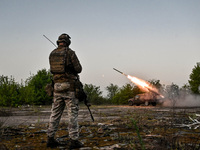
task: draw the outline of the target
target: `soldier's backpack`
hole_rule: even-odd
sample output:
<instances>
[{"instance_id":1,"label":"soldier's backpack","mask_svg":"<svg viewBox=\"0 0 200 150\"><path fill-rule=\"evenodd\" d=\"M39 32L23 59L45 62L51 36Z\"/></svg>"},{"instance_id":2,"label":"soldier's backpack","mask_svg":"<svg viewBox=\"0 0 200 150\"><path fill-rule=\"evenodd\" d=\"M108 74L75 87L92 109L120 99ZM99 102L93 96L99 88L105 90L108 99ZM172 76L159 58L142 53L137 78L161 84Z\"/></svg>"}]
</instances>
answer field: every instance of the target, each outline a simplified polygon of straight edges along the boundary
<instances>
[{"instance_id":1,"label":"soldier's backpack","mask_svg":"<svg viewBox=\"0 0 200 150\"><path fill-rule=\"evenodd\" d=\"M56 74L60 74L65 73L67 64L68 64L67 57L67 53L68 49L67 51L66 47L61 47L63 48L58 48L52 51L49 57L50 67L50 69L51 73Z\"/></svg>"}]
</instances>

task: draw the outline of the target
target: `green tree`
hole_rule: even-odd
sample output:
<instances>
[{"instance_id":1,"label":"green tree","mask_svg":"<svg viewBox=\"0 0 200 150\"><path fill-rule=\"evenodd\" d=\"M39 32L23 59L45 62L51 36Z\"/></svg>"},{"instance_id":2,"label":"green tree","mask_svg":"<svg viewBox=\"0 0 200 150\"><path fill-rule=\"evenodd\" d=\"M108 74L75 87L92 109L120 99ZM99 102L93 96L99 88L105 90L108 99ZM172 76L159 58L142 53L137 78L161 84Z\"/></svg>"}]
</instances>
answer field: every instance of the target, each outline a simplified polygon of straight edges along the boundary
<instances>
[{"instance_id":1,"label":"green tree","mask_svg":"<svg viewBox=\"0 0 200 150\"><path fill-rule=\"evenodd\" d=\"M19 93L20 100L24 103L21 104L25 105L29 104L33 104L33 100L34 101L36 97L35 95L35 91L33 86L28 86L28 79L24 84L24 86L21 82L21 87L19 91L20 95Z\"/></svg>"},{"instance_id":2,"label":"green tree","mask_svg":"<svg viewBox=\"0 0 200 150\"><path fill-rule=\"evenodd\" d=\"M162 84L161 86L160 80L157 80L153 79L148 82L156 88L156 89L161 90L162 88Z\"/></svg>"},{"instance_id":3,"label":"green tree","mask_svg":"<svg viewBox=\"0 0 200 150\"><path fill-rule=\"evenodd\" d=\"M26 80L28 81L26 81L28 85L25 87L29 89L24 89L28 91L30 90L30 91L34 90L34 94L30 102L31 104L38 105L50 104L52 100L52 98L47 95L45 91L45 86L49 83L51 82L51 73L45 69L41 69L43 70L39 70L36 75L33 75ZM30 94L29 91L28 93Z\"/></svg>"},{"instance_id":4,"label":"green tree","mask_svg":"<svg viewBox=\"0 0 200 150\"><path fill-rule=\"evenodd\" d=\"M164 92L165 87L164 89L164 85L161 84L160 81L160 80L153 79L149 81L148 81L152 86L153 84L153 88L154 86L158 91L160 93L164 94L165 91Z\"/></svg>"},{"instance_id":5,"label":"green tree","mask_svg":"<svg viewBox=\"0 0 200 150\"><path fill-rule=\"evenodd\" d=\"M104 98L102 96L102 91L100 90L100 86L96 86L91 84L84 84L84 90L87 95L87 97L90 103L98 105L101 104L103 104L104 100Z\"/></svg>"},{"instance_id":6,"label":"green tree","mask_svg":"<svg viewBox=\"0 0 200 150\"><path fill-rule=\"evenodd\" d=\"M19 96L20 85L16 83L14 78L11 76L10 78L6 76L2 76L4 75L0 76L0 105L3 106L16 106L22 103L24 103L20 101Z\"/></svg>"},{"instance_id":7,"label":"green tree","mask_svg":"<svg viewBox=\"0 0 200 150\"><path fill-rule=\"evenodd\" d=\"M197 63L196 67L195 65L193 69L192 68L192 73L190 75L190 80L188 81L192 92L195 94L200 94L200 63Z\"/></svg>"},{"instance_id":8,"label":"green tree","mask_svg":"<svg viewBox=\"0 0 200 150\"><path fill-rule=\"evenodd\" d=\"M108 91L107 97L109 101L112 101L113 98L119 90L119 89L118 85L115 85L111 83L110 85L106 87L107 93Z\"/></svg>"},{"instance_id":9,"label":"green tree","mask_svg":"<svg viewBox=\"0 0 200 150\"><path fill-rule=\"evenodd\" d=\"M129 84L124 85L122 88L121 87L118 93L114 96L112 101L113 103L114 104L118 104L116 105L123 104L127 104L128 100L129 99L133 97L134 95L134 89L133 91L134 87Z\"/></svg>"}]
</instances>

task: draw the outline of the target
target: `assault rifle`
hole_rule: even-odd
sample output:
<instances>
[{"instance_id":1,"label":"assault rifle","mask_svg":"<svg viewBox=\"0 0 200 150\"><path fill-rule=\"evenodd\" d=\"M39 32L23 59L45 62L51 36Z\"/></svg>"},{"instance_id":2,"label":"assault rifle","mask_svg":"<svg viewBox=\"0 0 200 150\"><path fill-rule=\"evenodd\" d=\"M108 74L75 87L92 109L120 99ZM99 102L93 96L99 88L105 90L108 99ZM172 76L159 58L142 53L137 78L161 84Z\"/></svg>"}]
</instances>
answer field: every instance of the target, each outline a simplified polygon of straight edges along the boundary
<instances>
[{"instance_id":1,"label":"assault rifle","mask_svg":"<svg viewBox=\"0 0 200 150\"><path fill-rule=\"evenodd\" d=\"M94 123L94 119L93 116L89 107L92 105L90 104L88 104L87 97L86 93L84 91L82 87L82 97L83 95L82 100L83 98L84 103L88 109L89 112L92 120ZM49 84L50 85L47 85L46 90L47 94L49 91L49 93L53 93L53 86ZM44 37L56 47L57 47L49 38L44 35L43 34ZM52 79L52 82L54 85L53 81Z\"/></svg>"},{"instance_id":2,"label":"assault rifle","mask_svg":"<svg viewBox=\"0 0 200 150\"><path fill-rule=\"evenodd\" d=\"M89 107L92 105L88 104L85 104L87 107L91 117L91 118L94 123L94 119L93 116Z\"/></svg>"},{"instance_id":3,"label":"assault rifle","mask_svg":"<svg viewBox=\"0 0 200 150\"><path fill-rule=\"evenodd\" d=\"M76 96L80 99L79 100L84 102L84 103L87 107L91 117L91 118L94 123L94 119L93 116L89 107L92 105L90 104L89 104L87 99L87 95L84 90L83 87L83 85L80 81L78 76L77 84L79 85L77 85L79 88L78 96Z\"/></svg>"},{"instance_id":4,"label":"assault rifle","mask_svg":"<svg viewBox=\"0 0 200 150\"><path fill-rule=\"evenodd\" d=\"M84 99L84 103L87 107L91 117L91 118L94 123L94 119L93 116L89 107L92 105L90 103L89 105L87 99L88 98Z\"/></svg>"}]
</instances>

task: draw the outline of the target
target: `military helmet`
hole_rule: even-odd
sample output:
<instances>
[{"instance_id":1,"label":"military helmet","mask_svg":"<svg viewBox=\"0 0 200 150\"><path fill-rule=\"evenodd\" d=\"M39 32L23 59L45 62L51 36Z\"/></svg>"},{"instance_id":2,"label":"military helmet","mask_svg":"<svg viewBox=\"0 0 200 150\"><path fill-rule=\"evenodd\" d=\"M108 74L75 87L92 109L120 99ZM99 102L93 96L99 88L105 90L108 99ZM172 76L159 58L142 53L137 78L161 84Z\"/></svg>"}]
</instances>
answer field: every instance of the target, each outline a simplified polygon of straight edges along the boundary
<instances>
[{"instance_id":1,"label":"military helmet","mask_svg":"<svg viewBox=\"0 0 200 150\"><path fill-rule=\"evenodd\" d=\"M59 40L64 39L71 39L71 38L68 34L64 33L62 34L58 37Z\"/></svg>"},{"instance_id":2,"label":"military helmet","mask_svg":"<svg viewBox=\"0 0 200 150\"><path fill-rule=\"evenodd\" d=\"M67 44L65 45L69 46L71 43L71 39L70 41L71 38L68 34L64 33L62 34L58 37L57 44L58 46L59 44L59 43L63 42Z\"/></svg>"}]
</instances>

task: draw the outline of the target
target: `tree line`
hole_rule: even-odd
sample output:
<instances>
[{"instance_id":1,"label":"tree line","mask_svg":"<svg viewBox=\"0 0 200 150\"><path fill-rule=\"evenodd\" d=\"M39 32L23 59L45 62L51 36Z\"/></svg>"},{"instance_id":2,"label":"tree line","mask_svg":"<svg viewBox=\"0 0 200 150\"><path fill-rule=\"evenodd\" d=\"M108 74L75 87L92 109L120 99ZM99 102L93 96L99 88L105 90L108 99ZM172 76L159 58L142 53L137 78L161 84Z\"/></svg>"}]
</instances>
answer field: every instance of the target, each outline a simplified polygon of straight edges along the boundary
<instances>
[{"instance_id":1,"label":"tree line","mask_svg":"<svg viewBox=\"0 0 200 150\"><path fill-rule=\"evenodd\" d=\"M0 106L13 107L24 105L50 105L52 102L52 97L50 97L46 94L45 87L48 83L51 83L51 74L47 69L43 69L38 71L36 75L32 75L22 83L19 83L15 81L14 77L10 77L2 75L0 77ZM91 84L84 84L84 90L88 97L89 102L96 105L107 104L114 104L116 105L127 104L128 99L133 97L138 94L143 93L138 87L131 83L128 83L121 87L112 83L106 87L107 96L103 96L103 92L100 90L100 86L98 86ZM160 80L150 80L149 82L159 90L159 92L163 93L169 97L172 96L181 96L186 95L191 93L199 95L200 93L200 63L196 63L198 64L192 69L192 73L190 75L188 83L181 87L173 83L170 85L165 86L160 83Z\"/></svg>"}]
</instances>

